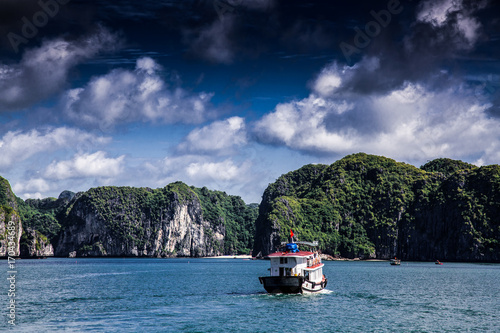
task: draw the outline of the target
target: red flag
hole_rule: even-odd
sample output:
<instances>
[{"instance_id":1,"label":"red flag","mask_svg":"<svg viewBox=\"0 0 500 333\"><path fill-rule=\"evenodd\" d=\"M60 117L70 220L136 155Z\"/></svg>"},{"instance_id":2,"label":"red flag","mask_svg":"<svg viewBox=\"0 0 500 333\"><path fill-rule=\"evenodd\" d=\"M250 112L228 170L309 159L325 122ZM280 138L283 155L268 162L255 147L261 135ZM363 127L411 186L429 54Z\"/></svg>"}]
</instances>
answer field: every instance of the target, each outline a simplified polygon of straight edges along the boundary
<instances>
[{"instance_id":1,"label":"red flag","mask_svg":"<svg viewBox=\"0 0 500 333\"><path fill-rule=\"evenodd\" d=\"M292 230L291 228L290 231L290 237L293 237L294 235L293 231Z\"/></svg>"}]
</instances>

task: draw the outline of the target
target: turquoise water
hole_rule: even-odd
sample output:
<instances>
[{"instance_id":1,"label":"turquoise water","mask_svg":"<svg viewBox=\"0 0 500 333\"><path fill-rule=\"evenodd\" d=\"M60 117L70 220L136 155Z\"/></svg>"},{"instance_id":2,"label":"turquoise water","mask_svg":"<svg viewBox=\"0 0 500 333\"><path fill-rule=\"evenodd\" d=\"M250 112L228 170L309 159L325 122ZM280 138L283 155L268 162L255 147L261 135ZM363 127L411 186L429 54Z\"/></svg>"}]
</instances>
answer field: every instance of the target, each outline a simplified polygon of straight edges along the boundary
<instances>
[{"instance_id":1,"label":"turquoise water","mask_svg":"<svg viewBox=\"0 0 500 333\"><path fill-rule=\"evenodd\" d=\"M80 331L115 332L331 332L500 332L500 265L449 263L439 266L432 263L404 263L400 266L391 266L386 262L326 262L324 272L329 281L326 292L318 295L270 295L265 293L257 278L268 273L269 261L253 261L237 259L63 259L51 258L43 260L16 260L16 331L25 332ZM8 328L8 299L7 261L0 261L2 277L0 301L4 310L0 329Z\"/></svg>"}]
</instances>

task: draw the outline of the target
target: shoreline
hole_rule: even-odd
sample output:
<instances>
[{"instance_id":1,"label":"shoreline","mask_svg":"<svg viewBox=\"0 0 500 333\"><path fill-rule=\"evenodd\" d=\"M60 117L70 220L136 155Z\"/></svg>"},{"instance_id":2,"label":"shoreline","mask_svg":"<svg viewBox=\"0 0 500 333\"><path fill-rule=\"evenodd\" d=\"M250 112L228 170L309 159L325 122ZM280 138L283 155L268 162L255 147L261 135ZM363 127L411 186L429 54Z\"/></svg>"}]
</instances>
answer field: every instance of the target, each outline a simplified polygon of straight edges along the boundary
<instances>
[{"instance_id":1,"label":"shoreline","mask_svg":"<svg viewBox=\"0 0 500 333\"><path fill-rule=\"evenodd\" d=\"M252 256L250 255L223 255L221 256L214 256L200 257L203 259L252 259Z\"/></svg>"}]
</instances>

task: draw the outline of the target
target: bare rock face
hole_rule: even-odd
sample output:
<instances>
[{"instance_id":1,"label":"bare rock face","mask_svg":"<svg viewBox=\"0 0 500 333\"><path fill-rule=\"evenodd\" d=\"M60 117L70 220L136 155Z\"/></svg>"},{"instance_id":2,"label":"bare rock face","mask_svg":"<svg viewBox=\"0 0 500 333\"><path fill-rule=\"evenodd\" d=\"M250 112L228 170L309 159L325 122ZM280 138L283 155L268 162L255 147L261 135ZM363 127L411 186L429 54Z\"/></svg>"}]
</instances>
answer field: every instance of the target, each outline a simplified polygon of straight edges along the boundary
<instances>
[{"instance_id":1,"label":"bare rock face","mask_svg":"<svg viewBox=\"0 0 500 333\"><path fill-rule=\"evenodd\" d=\"M224 227L222 223L210 222L204 219L201 205L198 197L186 184L177 183L160 190L152 190L144 188L97 188L76 196L73 200L64 221L64 228L56 244L55 256L128 256L161 257L188 256L193 257L222 255L224 247Z\"/></svg>"},{"instance_id":2,"label":"bare rock face","mask_svg":"<svg viewBox=\"0 0 500 333\"><path fill-rule=\"evenodd\" d=\"M52 245L46 236L35 230L28 228L24 231L24 238L22 244L20 248L20 255L23 257L43 257L54 256L54 250Z\"/></svg>"},{"instance_id":3,"label":"bare rock face","mask_svg":"<svg viewBox=\"0 0 500 333\"><path fill-rule=\"evenodd\" d=\"M266 256L270 253L274 252L281 244L280 231L280 225L274 220L269 221L266 217L269 215L269 212L272 208L270 202L272 201L269 197L267 190L264 194L262 202L259 208L259 215L256 223L255 240L253 252L253 256L259 258Z\"/></svg>"},{"instance_id":4,"label":"bare rock face","mask_svg":"<svg viewBox=\"0 0 500 333\"><path fill-rule=\"evenodd\" d=\"M22 230L21 220L18 214L13 210L6 209L3 206L0 210L0 256L3 257L11 256L12 257L16 257L20 255L20 241Z\"/></svg>"},{"instance_id":5,"label":"bare rock face","mask_svg":"<svg viewBox=\"0 0 500 333\"><path fill-rule=\"evenodd\" d=\"M0 176L0 256L5 257L9 256L12 257L20 255L20 239L23 231L20 217L17 211L18 207L17 208L16 198L12 191L9 182Z\"/></svg>"}]
</instances>

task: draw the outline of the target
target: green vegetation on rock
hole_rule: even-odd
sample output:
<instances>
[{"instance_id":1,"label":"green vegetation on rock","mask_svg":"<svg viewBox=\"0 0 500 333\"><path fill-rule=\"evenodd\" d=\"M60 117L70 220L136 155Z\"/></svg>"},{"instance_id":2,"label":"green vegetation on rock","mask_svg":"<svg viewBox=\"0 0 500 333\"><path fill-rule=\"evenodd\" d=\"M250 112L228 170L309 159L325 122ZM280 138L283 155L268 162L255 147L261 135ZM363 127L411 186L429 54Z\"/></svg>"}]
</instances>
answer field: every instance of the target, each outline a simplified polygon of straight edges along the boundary
<instances>
[{"instance_id":1,"label":"green vegetation on rock","mask_svg":"<svg viewBox=\"0 0 500 333\"><path fill-rule=\"evenodd\" d=\"M343 257L381 258L400 257L404 259L429 260L437 258L452 260L475 260L500 261L500 249L498 241L500 237L500 166L478 167L459 161L440 159L427 163L421 169L383 157L360 153L345 157L329 166L319 165L308 165L282 176L266 189L256 226L257 232L254 250L265 254L276 248L280 241L285 240L291 228L299 239L307 241L318 240L321 251Z\"/></svg>"},{"instance_id":2,"label":"green vegetation on rock","mask_svg":"<svg viewBox=\"0 0 500 333\"><path fill-rule=\"evenodd\" d=\"M91 232L95 235L84 244L80 244L77 250L92 255L101 255L105 253L113 255L130 255L134 253L150 256L152 252L155 256L187 255L196 256L214 253L226 254L249 253L253 242L253 226L257 211L256 206L247 206L242 199L222 192L190 187L181 182L176 182L159 189L124 187L97 187L80 194L66 209L62 219L63 230L72 228L73 232ZM86 224L99 224L99 230L90 231L83 228L95 228ZM174 232L173 239L164 236L164 232ZM176 245L171 249L162 247L172 243ZM192 225L185 225L188 218ZM158 249L157 241L163 244Z\"/></svg>"},{"instance_id":3,"label":"green vegetation on rock","mask_svg":"<svg viewBox=\"0 0 500 333\"><path fill-rule=\"evenodd\" d=\"M224 247L223 252L227 254L247 254L251 252L255 230L255 221L258 214L258 205L254 204L248 205L239 197L235 196L228 196L225 192L215 191L211 191L204 187L200 189L192 187L190 188L197 194L202 206L204 218L209 221L213 225L223 223L225 230Z\"/></svg>"}]
</instances>

